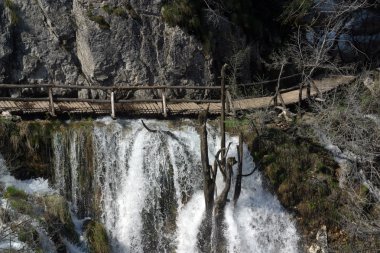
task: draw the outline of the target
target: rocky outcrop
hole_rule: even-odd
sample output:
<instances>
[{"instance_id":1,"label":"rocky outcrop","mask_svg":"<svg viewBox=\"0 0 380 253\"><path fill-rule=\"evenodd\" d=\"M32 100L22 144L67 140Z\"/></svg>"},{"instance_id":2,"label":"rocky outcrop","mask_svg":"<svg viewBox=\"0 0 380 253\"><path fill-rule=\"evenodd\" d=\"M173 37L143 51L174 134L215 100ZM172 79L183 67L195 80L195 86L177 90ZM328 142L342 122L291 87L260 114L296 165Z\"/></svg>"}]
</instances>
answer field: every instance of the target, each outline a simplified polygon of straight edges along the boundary
<instances>
[{"instance_id":1,"label":"rocky outcrop","mask_svg":"<svg viewBox=\"0 0 380 253\"><path fill-rule=\"evenodd\" d=\"M161 18L162 1L136 1L113 0L108 2L83 0L6 0L0 4L0 83L50 83L54 82L73 85L127 85L150 84L185 85L212 85L215 79L212 73L213 60L203 52L202 44L194 37L187 34L177 27L169 27ZM95 92L89 94L81 92L78 96L87 97L106 96ZM135 94L145 96L149 94Z\"/></svg>"}]
</instances>

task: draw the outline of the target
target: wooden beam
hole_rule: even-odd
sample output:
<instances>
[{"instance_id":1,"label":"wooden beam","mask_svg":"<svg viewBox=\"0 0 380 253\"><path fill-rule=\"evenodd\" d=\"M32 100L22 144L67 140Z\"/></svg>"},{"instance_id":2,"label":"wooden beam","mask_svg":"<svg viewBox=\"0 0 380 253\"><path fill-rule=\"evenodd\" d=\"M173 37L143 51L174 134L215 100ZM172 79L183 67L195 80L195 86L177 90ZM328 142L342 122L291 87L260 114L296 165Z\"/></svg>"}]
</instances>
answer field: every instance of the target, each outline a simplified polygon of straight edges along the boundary
<instances>
[{"instance_id":1,"label":"wooden beam","mask_svg":"<svg viewBox=\"0 0 380 253\"><path fill-rule=\"evenodd\" d=\"M225 141L226 137L225 132L225 98L226 100L225 91L225 72L228 65L226 64L224 64L221 70L221 108L222 106L221 115L220 125L221 131L221 148L222 150L221 154L223 161L222 159L222 164L224 170L226 167L226 163L225 148L226 146Z\"/></svg>"},{"instance_id":2,"label":"wooden beam","mask_svg":"<svg viewBox=\"0 0 380 253\"><path fill-rule=\"evenodd\" d=\"M238 158L238 167L234 193L233 202L234 206L236 206L236 204L241 192L242 171L243 163L243 136L242 132L240 132L239 137L239 145L237 146Z\"/></svg>"},{"instance_id":3,"label":"wooden beam","mask_svg":"<svg viewBox=\"0 0 380 253\"><path fill-rule=\"evenodd\" d=\"M56 116L55 111L54 105L53 96L52 88L50 86L48 90L49 94L49 104L50 114L53 118L54 117Z\"/></svg>"},{"instance_id":4,"label":"wooden beam","mask_svg":"<svg viewBox=\"0 0 380 253\"><path fill-rule=\"evenodd\" d=\"M165 88L162 92L162 100L163 110L163 114L165 118L167 117L167 113L166 100L166 92Z\"/></svg>"},{"instance_id":5,"label":"wooden beam","mask_svg":"<svg viewBox=\"0 0 380 253\"><path fill-rule=\"evenodd\" d=\"M111 115L112 119L113 119L117 118L115 116L115 108L114 95L114 91L112 91L111 94Z\"/></svg>"},{"instance_id":6,"label":"wooden beam","mask_svg":"<svg viewBox=\"0 0 380 253\"><path fill-rule=\"evenodd\" d=\"M235 116L236 114L236 113L233 102L232 97L229 91L227 89L226 93L227 99L227 113L233 112L232 113L232 115Z\"/></svg>"},{"instance_id":7,"label":"wooden beam","mask_svg":"<svg viewBox=\"0 0 380 253\"><path fill-rule=\"evenodd\" d=\"M41 84L32 84L34 85L26 84L0 84L0 89L6 89L13 88L11 89L34 88L46 88L53 87L51 88L72 89L79 89L114 90L146 90L153 89L157 90L170 89L174 90L177 89L184 89L205 90L219 90L221 86L182 86L184 85L178 86L171 86L163 85L165 86L155 85L133 86L90 86L68 85L63 85Z\"/></svg>"}]
</instances>

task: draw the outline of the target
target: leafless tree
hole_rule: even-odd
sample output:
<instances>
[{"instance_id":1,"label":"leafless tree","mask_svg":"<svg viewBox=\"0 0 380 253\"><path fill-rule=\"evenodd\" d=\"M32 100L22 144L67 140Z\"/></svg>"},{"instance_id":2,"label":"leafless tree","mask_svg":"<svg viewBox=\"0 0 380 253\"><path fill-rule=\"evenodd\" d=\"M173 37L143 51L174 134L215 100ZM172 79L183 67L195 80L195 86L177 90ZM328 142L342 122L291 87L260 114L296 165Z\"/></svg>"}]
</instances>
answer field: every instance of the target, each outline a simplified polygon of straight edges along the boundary
<instances>
[{"instance_id":1,"label":"leafless tree","mask_svg":"<svg viewBox=\"0 0 380 253\"><path fill-rule=\"evenodd\" d=\"M350 231L352 236L378 236L380 232L380 123L380 79L374 81L370 89L362 82L368 78L366 76L343 91L332 95L322 104L314 104L317 111L314 128L326 138L326 140L339 148L335 155L337 156L339 160L345 162L346 171L342 175L341 186L349 197L350 201L349 206L343 215L343 217L346 221L347 230Z\"/></svg>"},{"instance_id":2,"label":"leafless tree","mask_svg":"<svg viewBox=\"0 0 380 253\"><path fill-rule=\"evenodd\" d=\"M312 79L318 70L322 70L326 72L344 73L348 71L353 70L353 66L345 65L346 66L339 65L339 59L335 56L334 52L339 51L338 44L347 32L347 25L357 12L373 6L368 0L340 0L332 1L323 0L319 1L315 1L314 4L304 16L311 21L299 24L283 54L288 58L290 63L295 65L302 74L302 80L299 86L299 108L301 104L303 93L302 91L305 86L307 89L307 97L310 98L310 92L311 88L315 89L320 97L321 94L313 82ZM284 19L288 21L298 18L298 13L295 11L290 13ZM362 52L351 43L352 49L361 54L366 55Z\"/></svg>"}]
</instances>

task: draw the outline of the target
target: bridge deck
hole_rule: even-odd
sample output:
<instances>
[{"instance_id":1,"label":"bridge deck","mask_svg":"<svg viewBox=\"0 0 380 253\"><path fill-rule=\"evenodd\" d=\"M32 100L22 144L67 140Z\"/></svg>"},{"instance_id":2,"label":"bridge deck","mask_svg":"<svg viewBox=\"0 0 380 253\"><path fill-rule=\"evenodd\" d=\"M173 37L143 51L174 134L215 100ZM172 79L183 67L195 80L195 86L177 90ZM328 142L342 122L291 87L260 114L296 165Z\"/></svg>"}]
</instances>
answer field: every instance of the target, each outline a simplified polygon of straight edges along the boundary
<instances>
[{"instance_id":1,"label":"bridge deck","mask_svg":"<svg viewBox=\"0 0 380 253\"><path fill-rule=\"evenodd\" d=\"M74 114L86 114L101 115L110 114L111 110L111 103L85 102L54 102L55 114L61 114L65 113ZM48 113L50 109L49 101L0 101L0 111L8 111L12 113L21 114ZM127 115L159 115L163 113L162 102L153 102L119 103L115 102L115 109L116 113ZM196 103L192 102L178 103L171 103L168 100L167 109L168 115L185 115L196 114L200 111L209 107L210 114L219 114L221 111L221 103ZM256 98L245 98L232 101L235 111L263 108L273 104L272 97L260 97ZM348 83L355 78L351 76L339 76L326 78L314 81L321 93L334 89L340 85ZM281 94L286 104L293 104L298 102L298 90L292 90ZM311 92L312 97L318 94L313 88ZM303 98L306 98L306 87L303 91Z\"/></svg>"}]
</instances>

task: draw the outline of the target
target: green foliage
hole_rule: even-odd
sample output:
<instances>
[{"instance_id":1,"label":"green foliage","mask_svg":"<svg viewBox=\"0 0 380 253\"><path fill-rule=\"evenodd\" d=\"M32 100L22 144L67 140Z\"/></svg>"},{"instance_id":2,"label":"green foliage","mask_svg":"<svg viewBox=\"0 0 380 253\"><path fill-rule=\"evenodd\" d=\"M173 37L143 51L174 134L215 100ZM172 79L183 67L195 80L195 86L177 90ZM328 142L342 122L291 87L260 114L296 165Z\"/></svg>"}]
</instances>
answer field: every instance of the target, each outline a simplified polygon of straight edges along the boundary
<instances>
[{"instance_id":1,"label":"green foliage","mask_svg":"<svg viewBox=\"0 0 380 253\"><path fill-rule=\"evenodd\" d=\"M223 8L219 9L211 3L210 7L215 9L219 14L224 16L230 21L244 30L249 38L255 38L262 37L265 33L269 34L273 33L273 29L278 25L275 21L280 15L282 8L282 1L270 0L249 1L243 0L227 0L222 2L222 4L217 4L219 7L223 5ZM164 4L161 11L164 21L171 25L177 25L189 32L196 35L204 42L210 37L207 25L204 19L204 9L208 8L208 7L203 0L173 0Z\"/></svg>"},{"instance_id":2,"label":"green foliage","mask_svg":"<svg viewBox=\"0 0 380 253\"><path fill-rule=\"evenodd\" d=\"M17 13L17 7L13 2L12 0L5 0L4 3L5 7L9 9L10 10L11 20L11 24L12 26L16 26L19 22L20 21L19 17Z\"/></svg>"},{"instance_id":3,"label":"green foliage","mask_svg":"<svg viewBox=\"0 0 380 253\"><path fill-rule=\"evenodd\" d=\"M197 33L201 32L202 18L201 5L199 1L181 0L175 0L171 2L164 5L161 10L161 13L164 20L166 22L170 25L175 26L177 25L183 28L189 32L193 34L197 34Z\"/></svg>"},{"instance_id":4,"label":"green foliage","mask_svg":"<svg viewBox=\"0 0 380 253\"><path fill-rule=\"evenodd\" d=\"M107 233L104 227L101 223L95 221L91 221L87 226L85 233L88 241L91 252L103 253L107 253L111 252L108 238Z\"/></svg>"}]
</instances>

